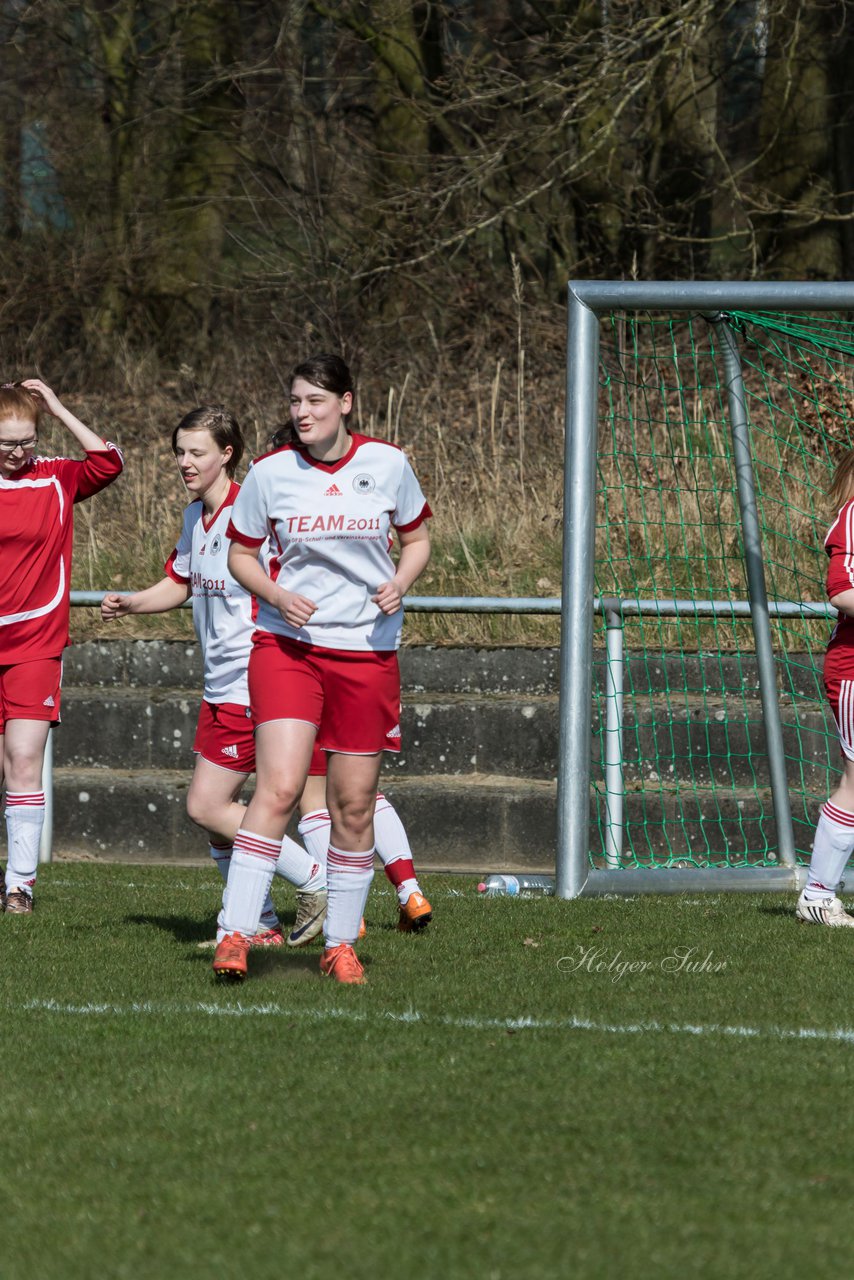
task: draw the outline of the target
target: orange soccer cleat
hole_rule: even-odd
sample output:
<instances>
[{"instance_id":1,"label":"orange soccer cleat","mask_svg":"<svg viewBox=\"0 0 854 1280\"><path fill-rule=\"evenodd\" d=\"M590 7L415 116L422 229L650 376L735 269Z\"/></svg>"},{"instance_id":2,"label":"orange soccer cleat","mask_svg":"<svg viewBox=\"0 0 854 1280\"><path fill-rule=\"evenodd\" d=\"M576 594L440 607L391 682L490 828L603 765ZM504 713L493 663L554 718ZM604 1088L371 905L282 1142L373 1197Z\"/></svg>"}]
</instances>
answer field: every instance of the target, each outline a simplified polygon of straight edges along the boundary
<instances>
[{"instance_id":1,"label":"orange soccer cleat","mask_svg":"<svg viewBox=\"0 0 854 1280\"><path fill-rule=\"evenodd\" d=\"M364 970L352 946L347 943L341 943L334 947L325 949L320 960L320 969L324 975L332 977L337 981L343 984L362 985L366 984Z\"/></svg>"},{"instance_id":2,"label":"orange soccer cleat","mask_svg":"<svg viewBox=\"0 0 854 1280\"><path fill-rule=\"evenodd\" d=\"M401 932L415 932L423 930L432 921L432 909L428 900L418 891L413 891L409 896L405 904L400 905L398 928Z\"/></svg>"},{"instance_id":3,"label":"orange soccer cleat","mask_svg":"<svg viewBox=\"0 0 854 1280\"><path fill-rule=\"evenodd\" d=\"M250 945L250 940L242 934L236 932L226 935L217 945L212 965L215 975L221 979L239 981L245 978L247 971L247 957Z\"/></svg>"}]
</instances>

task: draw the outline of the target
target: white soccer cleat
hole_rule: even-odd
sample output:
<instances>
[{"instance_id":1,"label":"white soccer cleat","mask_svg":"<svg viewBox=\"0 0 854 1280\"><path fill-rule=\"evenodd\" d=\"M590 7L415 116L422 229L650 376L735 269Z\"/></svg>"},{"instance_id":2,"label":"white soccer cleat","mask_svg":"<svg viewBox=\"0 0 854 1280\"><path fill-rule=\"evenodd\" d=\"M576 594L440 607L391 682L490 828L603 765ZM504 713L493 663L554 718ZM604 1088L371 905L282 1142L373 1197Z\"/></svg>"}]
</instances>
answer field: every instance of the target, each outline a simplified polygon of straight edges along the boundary
<instances>
[{"instance_id":1,"label":"white soccer cleat","mask_svg":"<svg viewBox=\"0 0 854 1280\"><path fill-rule=\"evenodd\" d=\"M819 898L808 900L805 896L806 891L802 891L798 900L795 913L796 919L799 923L810 923L824 925L830 927L854 927L854 917L846 912L840 899L835 895L830 893Z\"/></svg>"},{"instance_id":2,"label":"white soccer cleat","mask_svg":"<svg viewBox=\"0 0 854 1280\"><path fill-rule=\"evenodd\" d=\"M320 934L325 919L327 906L327 892L324 888L313 893L298 890L296 894L297 911L293 928L286 940L288 947L304 947Z\"/></svg>"}]
</instances>

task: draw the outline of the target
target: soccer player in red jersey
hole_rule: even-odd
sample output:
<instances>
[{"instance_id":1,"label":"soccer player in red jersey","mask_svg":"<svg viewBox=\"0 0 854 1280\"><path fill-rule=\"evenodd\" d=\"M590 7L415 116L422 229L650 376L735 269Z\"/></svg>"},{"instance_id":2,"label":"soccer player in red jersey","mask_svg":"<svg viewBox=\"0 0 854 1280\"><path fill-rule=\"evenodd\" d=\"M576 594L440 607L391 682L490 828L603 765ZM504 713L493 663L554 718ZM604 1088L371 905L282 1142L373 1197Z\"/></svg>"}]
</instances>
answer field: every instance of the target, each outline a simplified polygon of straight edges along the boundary
<instances>
[{"instance_id":1,"label":"soccer player in red jersey","mask_svg":"<svg viewBox=\"0 0 854 1280\"><path fill-rule=\"evenodd\" d=\"M327 802L332 821L327 864L328 902L320 971L345 984L364 983L364 972L353 946L373 873L374 837L373 818L382 751L400 751L398 648L403 617L402 599L429 561L430 543L425 522L431 513L405 454L394 445L349 432L346 420L354 402L350 370L338 356L320 355L297 366L290 379L291 418L299 441L255 460L235 503L229 528L231 573L259 600L257 627L249 664L250 701L256 725L256 790L235 841L225 909L226 936L217 948L213 967L218 976L242 978L247 972L247 953L272 876L278 844L301 793L316 742L327 754ZM401 550L396 567L389 553L391 528L395 528ZM269 538L266 570L257 555Z\"/></svg>"},{"instance_id":2,"label":"soccer player in red jersey","mask_svg":"<svg viewBox=\"0 0 854 1280\"><path fill-rule=\"evenodd\" d=\"M0 594L0 757L5 788L8 855L5 882L0 898L7 914L26 914L32 911L40 841L44 822L43 764L48 731L60 719L61 655L69 640L68 627L74 504L92 496L111 483L122 471L122 454L75 417L43 381L33 378L0 387ZM36 456L40 417L45 411L58 419L85 451L85 460Z\"/></svg>"},{"instance_id":3,"label":"soccer player in red jersey","mask_svg":"<svg viewBox=\"0 0 854 1280\"><path fill-rule=\"evenodd\" d=\"M829 488L829 495L840 510L824 541L828 556L827 593L831 604L840 613L828 644L823 671L824 685L837 725L843 761L843 771L839 785L821 808L813 845L807 883L798 900L795 917L801 922L836 927L854 927L854 916L846 912L838 894L844 869L854 850L854 450L850 450L839 463Z\"/></svg>"}]
</instances>

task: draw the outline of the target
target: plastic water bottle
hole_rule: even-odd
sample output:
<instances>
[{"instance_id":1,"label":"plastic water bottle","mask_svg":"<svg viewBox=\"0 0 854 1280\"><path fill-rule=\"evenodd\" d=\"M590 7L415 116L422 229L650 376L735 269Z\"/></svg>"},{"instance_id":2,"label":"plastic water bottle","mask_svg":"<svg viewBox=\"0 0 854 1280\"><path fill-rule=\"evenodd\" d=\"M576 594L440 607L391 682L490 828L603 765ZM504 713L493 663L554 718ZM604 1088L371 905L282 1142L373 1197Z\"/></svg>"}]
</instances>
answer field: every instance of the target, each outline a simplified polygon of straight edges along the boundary
<instances>
[{"instance_id":1,"label":"plastic water bottle","mask_svg":"<svg viewBox=\"0 0 854 1280\"><path fill-rule=\"evenodd\" d=\"M477 887L478 891L486 896L528 896L553 894L555 889L554 877L546 875L517 874L489 874Z\"/></svg>"}]
</instances>

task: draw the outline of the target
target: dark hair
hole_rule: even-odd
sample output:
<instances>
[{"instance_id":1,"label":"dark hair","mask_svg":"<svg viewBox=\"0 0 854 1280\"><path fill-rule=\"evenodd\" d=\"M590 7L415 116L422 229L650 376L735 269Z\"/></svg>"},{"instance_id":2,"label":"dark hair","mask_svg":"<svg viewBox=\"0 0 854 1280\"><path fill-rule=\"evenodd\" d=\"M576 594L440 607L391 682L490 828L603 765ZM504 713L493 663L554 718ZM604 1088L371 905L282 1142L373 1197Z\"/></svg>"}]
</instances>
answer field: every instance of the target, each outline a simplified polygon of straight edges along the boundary
<instances>
[{"instance_id":1,"label":"dark hair","mask_svg":"<svg viewBox=\"0 0 854 1280\"><path fill-rule=\"evenodd\" d=\"M44 406L41 396L16 383L5 383L0 386L0 420L4 420L14 417L19 417L31 420L36 431L38 430L39 422Z\"/></svg>"},{"instance_id":2,"label":"dark hair","mask_svg":"<svg viewBox=\"0 0 854 1280\"><path fill-rule=\"evenodd\" d=\"M341 357L330 353L322 353L307 359L299 364L292 370L289 381L291 388L296 379L301 378L313 385L332 392L342 398L347 392L354 393L353 380L348 366Z\"/></svg>"},{"instance_id":3,"label":"dark hair","mask_svg":"<svg viewBox=\"0 0 854 1280\"><path fill-rule=\"evenodd\" d=\"M180 431L208 430L218 447L222 450L230 446L233 452L226 465L226 473L232 479L243 455L245 446L240 427L235 417L222 406L200 406L186 414L174 429L172 435L172 446L173 454L177 449L177 436Z\"/></svg>"},{"instance_id":4,"label":"dark hair","mask_svg":"<svg viewBox=\"0 0 854 1280\"><path fill-rule=\"evenodd\" d=\"M269 438L269 450L276 450L288 444L297 443L298 437L291 422L286 423L278 424L273 428Z\"/></svg>"}]
</instances>

